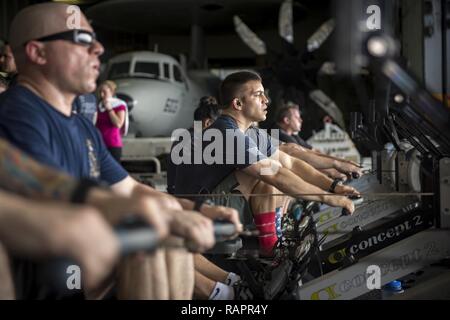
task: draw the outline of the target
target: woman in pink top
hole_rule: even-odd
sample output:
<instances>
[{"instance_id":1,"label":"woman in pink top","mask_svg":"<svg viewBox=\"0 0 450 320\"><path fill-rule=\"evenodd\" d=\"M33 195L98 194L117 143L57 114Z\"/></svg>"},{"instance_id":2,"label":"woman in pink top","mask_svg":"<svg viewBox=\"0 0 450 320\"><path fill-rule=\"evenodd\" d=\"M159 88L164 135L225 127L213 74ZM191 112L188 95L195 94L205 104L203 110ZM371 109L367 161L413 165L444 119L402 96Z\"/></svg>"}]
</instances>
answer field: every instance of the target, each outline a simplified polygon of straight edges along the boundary
<instances>
[{"instance_id":1,"label":"woman in pink top","mask_svg":"<svg viewBox=\"0 0 450 320\"><path fill-rule=\"evenodd\" d=\"M113 81L107 80L100 85L98 89L99 101L97 113L96 126L100 131L106 146L113 157L119 162L120 162L123 144L121 134L121 127L125 124L126 108L126 103L123 101L114 97L117 86Z\"/></svg>"}]
</instances>

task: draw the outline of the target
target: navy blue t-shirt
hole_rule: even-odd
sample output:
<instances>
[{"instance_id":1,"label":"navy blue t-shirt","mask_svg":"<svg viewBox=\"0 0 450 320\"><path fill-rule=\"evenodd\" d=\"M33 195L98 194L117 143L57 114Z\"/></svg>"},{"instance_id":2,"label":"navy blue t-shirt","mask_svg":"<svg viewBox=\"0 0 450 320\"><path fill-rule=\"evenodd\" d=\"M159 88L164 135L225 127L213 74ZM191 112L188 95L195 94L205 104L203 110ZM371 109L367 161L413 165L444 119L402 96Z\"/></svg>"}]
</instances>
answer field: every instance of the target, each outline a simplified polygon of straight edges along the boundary
<instances>
[{"instance_id":1,"label":"navy blue t-shirt","mask_svg":"<svg viewBox=\"0 0 450 320\"><path fill-rule=\"evenodd\" d=\"M106 148L96 128L85 117L75 114L68 116L61 113L28 89L20 85L16 85L5 92L0 98L0 135L25 152L39 162L63 171L76 178L86 177L104 181L111 185L120 181L127 177L128 173L114 160Z\"/></svg>"},{"instance_id":2,"label":"navy blue t-shirt","mask_svg":"<svg viewBox=\"0 0 450 320\"><path fill-rule=\"evenodd\" d=\"M267 133L257 128L251 128L244 133L239 128L233 118L223 114L208 128L203 131L201 135L189 135L192 139L187 139L189 132L176 143L172 149L170 161L174 163L172 167L174 171L171 178L176 194L187 194L210 193L219 183L236 170L245 168L259 161L269 157L277 150Z\"/></svg>"},{"instance_id":3,"label":"navy blue t-shirt","mask_svg":"<svg viewBox=\"0 0 450 320\"><path fill-rule=\"evenodd\" d=\"M41 163L46 164L58 170L63 171L76 178L88 177L114 184L126 178L128 174L112 157L106 148L97 130L90 121L83 116L75 114L67 117L55 109L45 101L23 86L16 85L0 95L0 135ZM54 288L48 284L49 275L59 280L49 280L58 282L66 276L65 269L59 266L45 263L31 263L25 260L14 258L14 279L17 299L73 299L82 297L82 291L78 290L71 291L60 287Z\"/></svg>"}]
</instances>

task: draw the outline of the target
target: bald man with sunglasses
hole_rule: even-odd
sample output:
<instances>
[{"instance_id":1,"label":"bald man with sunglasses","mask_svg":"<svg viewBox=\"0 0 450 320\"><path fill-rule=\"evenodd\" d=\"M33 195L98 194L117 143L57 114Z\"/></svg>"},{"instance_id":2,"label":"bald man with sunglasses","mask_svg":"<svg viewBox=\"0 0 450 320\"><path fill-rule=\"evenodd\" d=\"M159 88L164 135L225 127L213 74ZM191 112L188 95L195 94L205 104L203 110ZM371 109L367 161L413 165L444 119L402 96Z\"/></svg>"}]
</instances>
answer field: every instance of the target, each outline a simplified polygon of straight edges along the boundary
<instances>
[{"instance_id":1,"label":"bald man with sunglasses","mask_svg":"<svg viewBox=\"0 0 450 320\"><path fill-rule=\"evenodd\" d=\"M95 90L100 65L99 58L104 50L84 15L80 13L80 28L72 29L68 27L68 4L43 3L25 8L13 20L10 31L10 42L19 71L18 84L0 97L0 136L4 137L38 161L54 168L64 171L74 177L102 180L109 184L115 193L140 198L156 204L147 210L159 209L153 214L165 221L170 233L191 241L195 250L202 252L214 244L212 223L210 218L223 218L234 221L239 231L237 212L231 209L204 205L196 208L192 201L180 200L138 183L110 156L94 126L81 116L72 114L72 102L76 96ZM132 257L122 264L119 278L119 296L125 298L190 299L193 287L193 262L192 255L182 250L157 251L152 257L144 254Z\"/></svg>"}]
</instances>

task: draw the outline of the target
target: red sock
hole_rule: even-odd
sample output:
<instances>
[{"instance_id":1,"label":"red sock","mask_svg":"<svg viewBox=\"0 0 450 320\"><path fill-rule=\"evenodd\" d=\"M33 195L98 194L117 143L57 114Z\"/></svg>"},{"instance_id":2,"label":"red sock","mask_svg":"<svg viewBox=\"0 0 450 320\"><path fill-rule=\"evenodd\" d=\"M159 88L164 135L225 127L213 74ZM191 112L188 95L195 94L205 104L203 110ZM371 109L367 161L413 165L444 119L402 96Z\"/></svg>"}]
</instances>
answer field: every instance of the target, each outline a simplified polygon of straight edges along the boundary
<instances>
[{"instance_id":1,"label":"red sock","mask_svg":"<svg viewBox=\"0 0 450 320\"><path fill-rule=\"evenodd\" d=\"M276 243L278 239L276 235L275 212L266 212L268 213L263 213L255 215L254 218L256 226L259 232L259 237L258 235L260 249L261 253L266 256L271 256L273 248Z\"/></svg>"}]
</instances>

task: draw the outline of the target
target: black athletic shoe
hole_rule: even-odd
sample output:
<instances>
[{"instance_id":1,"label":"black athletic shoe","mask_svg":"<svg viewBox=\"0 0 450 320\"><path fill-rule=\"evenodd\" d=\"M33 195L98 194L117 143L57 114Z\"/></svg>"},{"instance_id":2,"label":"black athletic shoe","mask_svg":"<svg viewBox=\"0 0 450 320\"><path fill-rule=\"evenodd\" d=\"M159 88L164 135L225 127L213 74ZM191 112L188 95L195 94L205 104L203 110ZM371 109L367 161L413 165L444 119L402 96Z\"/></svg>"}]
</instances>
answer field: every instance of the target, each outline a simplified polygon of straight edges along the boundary
<instances>
[{"instance_id":1,"label":"black athletic shoe","mask_svg":"<svg viewBox=\"0 0 450 320\"><path fill-rule=\"evenodd\" d=\"M245 281L241 280L236 282L233 286L234 291L235 295L235 300L252 300L254 299L254 295Z\"/></svg>"}]
</instances>

